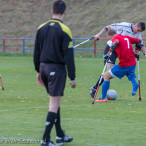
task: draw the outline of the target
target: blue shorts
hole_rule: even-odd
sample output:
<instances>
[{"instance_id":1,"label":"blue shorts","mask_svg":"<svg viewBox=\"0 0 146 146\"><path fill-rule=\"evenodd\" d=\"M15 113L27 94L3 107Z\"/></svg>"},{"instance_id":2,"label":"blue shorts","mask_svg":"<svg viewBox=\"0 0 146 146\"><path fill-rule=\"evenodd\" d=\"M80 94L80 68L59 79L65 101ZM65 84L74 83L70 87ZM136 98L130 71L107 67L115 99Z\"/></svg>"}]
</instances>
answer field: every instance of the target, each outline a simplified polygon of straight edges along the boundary
<instances>
[{"instance_id":1,"label":"blue shorts","mask_svg":"<svg viewBox=\"0 0 146 146\"><path fill-rule=\"evenodd\" d=\"M127 76L129 81L131 81L131 79L136 78L135 71L135 69L136 65L132 66L124 67L122 67L117 64L118 65L113 66L109 71L111 76L114 77L116 77L120 79L126 75Z\"/></svg>"}]
</instances>

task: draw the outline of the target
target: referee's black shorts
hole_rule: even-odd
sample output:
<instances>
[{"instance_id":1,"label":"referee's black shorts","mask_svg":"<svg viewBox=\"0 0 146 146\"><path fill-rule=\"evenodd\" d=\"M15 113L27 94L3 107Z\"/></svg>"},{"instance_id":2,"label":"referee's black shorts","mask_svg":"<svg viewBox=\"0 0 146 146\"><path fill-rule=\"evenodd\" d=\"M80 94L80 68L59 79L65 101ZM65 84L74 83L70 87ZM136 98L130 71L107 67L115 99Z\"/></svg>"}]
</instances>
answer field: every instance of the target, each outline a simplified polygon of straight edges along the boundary
<instances>
[{"instance_id":1,"label":"referee's black shorts","mask_svg":"<svg viewBox=\"0 0 146 146\"><path fill-rule=\"evenodd\" d=\"M117 56L116 52L114 51L112 51L112 53L108 61L108 63L115 64ZM110 46L108 44L105 48L104 53L105 56L108 52L110 48Z\"/></svg>"},{"instance_id":2,"label":"referee's black shorts","mask_svg":"<svg viewBox=\"0 0 146 146\"><path fill-rule=\"evenodd\" d=\"M47 92L51 95L49 96L63 96L66 80L66 69L64 65L59 64L55 64L41 63L40 66L40 71L41 77L45 87L46 87Z\"/></svg>"}]
</instances>

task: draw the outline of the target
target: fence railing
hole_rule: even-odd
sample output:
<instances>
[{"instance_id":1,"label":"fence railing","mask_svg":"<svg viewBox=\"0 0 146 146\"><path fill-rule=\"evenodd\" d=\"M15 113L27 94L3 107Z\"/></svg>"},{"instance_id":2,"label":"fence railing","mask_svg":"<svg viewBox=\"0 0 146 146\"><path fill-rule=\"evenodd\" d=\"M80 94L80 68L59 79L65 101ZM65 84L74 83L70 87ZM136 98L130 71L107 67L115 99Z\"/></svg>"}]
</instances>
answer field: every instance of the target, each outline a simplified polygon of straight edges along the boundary
<instances>
[{"instance_id":1,"label":"fence railing","mask_svg":"<svg viewBox=\"0 0 146 146\"><path fill-rule=\"evenodd\" d=\"M22 53L25 54L25 51L28 50L32 50L35 48L31 47L27 47L26 44L27 39L29 41L33 40L34 41L35 41L35 38L0 38L0 41L2 41L0 44L3 46L0 46L0 50L1 48L5 54L6 49L10 49L9 50L13 49L22 50ZM94 45L93 46L95 47L91 48L83 48L79 46L78 48L74 48L74 50L93 50L94 54L95 57L96 53L96 50L104 50L104 48L98 48L97 45L98 41L94 41ZM10 40L14 41L18 40L22 41L21 45L18 47L8 47L7 45L7 41ZM86 40L90 38L73 38L73 46L75 46L75 42L77 41ZM99 40L108 40L108 38L102 38ZM143 40L146 40L146 38L143 38ZM34 42L33 43L34 45Z\"/></svg>"}]
</instances>

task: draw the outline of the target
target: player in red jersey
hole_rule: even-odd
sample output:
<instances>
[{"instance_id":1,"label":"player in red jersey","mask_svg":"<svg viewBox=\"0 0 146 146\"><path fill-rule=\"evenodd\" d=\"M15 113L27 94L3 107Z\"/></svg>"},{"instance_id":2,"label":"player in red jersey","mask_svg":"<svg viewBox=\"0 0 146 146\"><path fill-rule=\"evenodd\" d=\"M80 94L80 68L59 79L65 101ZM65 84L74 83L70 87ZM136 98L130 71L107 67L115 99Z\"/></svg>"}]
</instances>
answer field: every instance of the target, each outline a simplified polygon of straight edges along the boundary
<instances>
[{"instance_id":1,"label":"player in red jersey","mask_svg":"<svg viewBox=\"0 0 146 146\"><path fill-rule=\"evenodd\" d=\"M104 81L102 87L102 96L100 100L96 100L96 102L107 102L106 97L107 92L110 86L110 79L114 78L112 77L117 77L120 79L126 75L127 76L129 81L131 81L133 87L132 92L131 91L132 96L136 95L137 90L139 86L139 84L135 81L136 76L134 72L135 72L136 62L135 57L135 53L134 55L132 44L137 44L141 42L141 40L139 39L127 36L124 36L120 34L117 35L116 31L111 29L108 31L108 35L109 37L112 41L113 42L111 48L113 51L114 49L119 59L119 63L113 67L109 70L105 72L104 77Z\"/></svg>"}]
</instances>

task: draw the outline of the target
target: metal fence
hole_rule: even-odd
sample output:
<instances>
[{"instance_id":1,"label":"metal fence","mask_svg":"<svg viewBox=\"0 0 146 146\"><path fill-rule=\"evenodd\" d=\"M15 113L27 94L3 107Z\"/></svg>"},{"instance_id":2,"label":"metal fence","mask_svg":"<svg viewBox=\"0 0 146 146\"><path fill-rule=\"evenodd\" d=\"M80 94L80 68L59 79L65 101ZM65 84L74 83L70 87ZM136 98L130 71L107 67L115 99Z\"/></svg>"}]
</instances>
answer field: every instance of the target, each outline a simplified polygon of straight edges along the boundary
<instances>
[{"instance_id":1,"label":"metal fence","mask_svg":"<svg viewBox=\"0 0 146 146\"><path fill-rule=\"evenodd\" d=\"M26 50L32 50L35 48L31 46L35 45L34 44L35 38L0 38L0 49L3 50L4 54L6 51L7 50L22 50L22 53L25 54ZM97 48L97 41L93 41L95 42L91 45L94 46L90 48L82 47L74 48L74 50L92 50L94 52L94 56L96 55L96 51L99 50L104 50L104 48L100 48L99 45ZM75 46L76 42L83 41L88 39L90 38L73 38L73 46ZM19 41L19 43L16 43L15 44L11 42L11 43L8 41ZM100 40L104 41L108 40L108 38L101 38ZM146 38L143 38L143 40L146 40ZM30 43L30 41L32 41L31 44ZM29 42L27 42L28 40ZM17 46L15 45L17 44Z\"/></svg>"}]
</instances>

